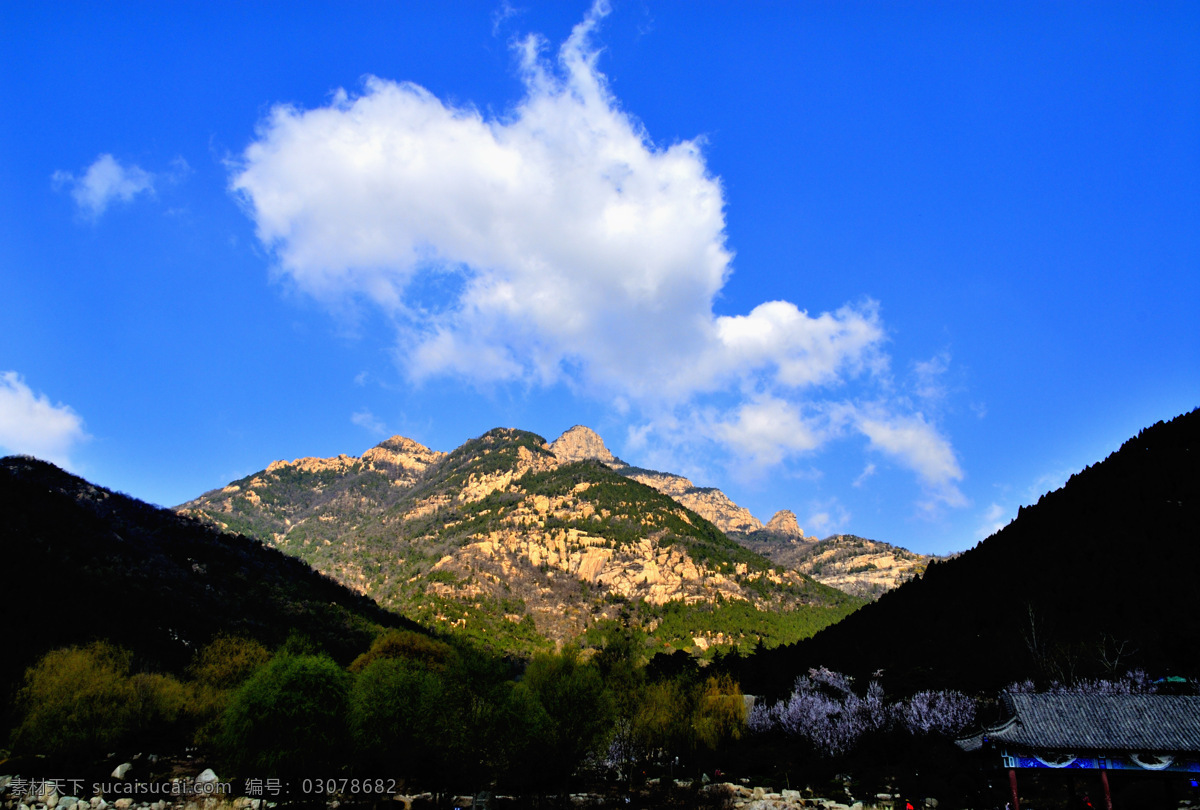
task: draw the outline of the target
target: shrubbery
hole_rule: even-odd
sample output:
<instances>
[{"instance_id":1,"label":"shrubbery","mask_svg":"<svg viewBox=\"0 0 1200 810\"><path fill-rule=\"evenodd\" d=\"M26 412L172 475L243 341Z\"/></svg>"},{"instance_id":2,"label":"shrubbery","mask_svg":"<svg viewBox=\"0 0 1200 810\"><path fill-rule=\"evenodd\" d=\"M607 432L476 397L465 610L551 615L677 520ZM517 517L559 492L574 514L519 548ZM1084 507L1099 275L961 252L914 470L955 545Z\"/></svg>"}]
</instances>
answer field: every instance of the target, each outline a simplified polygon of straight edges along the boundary
<instances>
[{"instance_id":1,"label":"shrubbery","mask_svg":"<svg viewBox=\"0 0 1200 810\"><path fill-rule=\"evenodd\" d=\"M15 748L41 753L57 760L77 760L105 753L136 738L163 742L174 741L187 734L189 695L187 688L171 675L148 673L130 675L131 657L127 651L99 641L85 647L74 647L50 652L25 674L25 684L17 699L25 717L14 733Z\"/></svg>"},{"instance_id":2,"label":"shrubbery","mask_svg":"<svg viewBox=\"0 0 1200 810\"><path fill-rule=\"evenodd\" d=\"M350 689L350 675L326 656L282 653L252 675L238 690L224 716L219 743L229 762L238 773L287 778L318 772L329 773L331 767L345 763L349 737L346 721Z\"/></svg>"}]
</instances>

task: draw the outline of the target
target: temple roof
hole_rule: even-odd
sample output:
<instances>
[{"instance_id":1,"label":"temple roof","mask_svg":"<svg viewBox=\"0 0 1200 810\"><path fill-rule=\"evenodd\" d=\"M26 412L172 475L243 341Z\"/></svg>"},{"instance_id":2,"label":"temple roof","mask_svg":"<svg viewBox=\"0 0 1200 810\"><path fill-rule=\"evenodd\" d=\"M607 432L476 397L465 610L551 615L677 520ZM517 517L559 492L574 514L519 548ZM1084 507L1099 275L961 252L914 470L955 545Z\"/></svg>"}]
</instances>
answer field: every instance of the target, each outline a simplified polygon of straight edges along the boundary
<instances>
[{"instance_id":1,"label":"temple roof","mask_svg":"<svg viewBox=\"0 0 1200 810\"><path fill-rule=\"evenodd\" d=\"M1160 695L1104 695L1073 693L1005 693L1002 697L1009 718L1001 724L983 730L980 735L959 742L969 749L976 747L982 738L1032 750L1049 749L1076 751L1119 751L1200 752L1200 696Z\"/></svg>"}]
</instances>

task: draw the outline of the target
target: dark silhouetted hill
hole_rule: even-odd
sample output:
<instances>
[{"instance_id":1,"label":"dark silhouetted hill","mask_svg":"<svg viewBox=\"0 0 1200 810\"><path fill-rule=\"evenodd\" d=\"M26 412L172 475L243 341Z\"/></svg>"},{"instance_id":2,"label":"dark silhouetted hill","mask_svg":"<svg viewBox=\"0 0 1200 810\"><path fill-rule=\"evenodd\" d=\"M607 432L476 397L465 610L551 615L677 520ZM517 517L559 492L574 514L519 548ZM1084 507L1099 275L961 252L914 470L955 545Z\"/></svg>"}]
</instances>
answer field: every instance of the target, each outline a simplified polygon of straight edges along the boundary
<instances>
[{"instance_id":1,"label":"dark silhouetted hill","mask_svg":"<svg viewBox=\"0 0 1200 810\"><path fill-rule=\"evenodd\" d=\"M907 583L808 640L786 647L762 652L745 662L743 684L748 692L777 693L787 690L797 674L820 664L865 678L882 669L885 688L902 692L934 686L989 691L1028 677L1044 682L1121 675L1133 667L1145 668L1152 676L1200 674L1200 410L1145 429L1105 460L1076 474L1062 487L1022 510L1008 526L954 559L932 563L922 578Z\"/></svg>"},{"instance_id":2,"label":"dark silhouetted hill","mask_svg":"<svg viewBox=\"0 0 1200 810\"><path fill-rule=\"evenodd\" d=\"M244 536L223 533L192 519L93 485L46 462L26 457L0 458L0 591L4 597L4 652L0 656L0 705L7 706L25 668L51 649L106 639L132 651L143 667L177 671L187 665L195 651L219 632L252 637L271 647L283 642L293 630L304 633L336 657L348 659L364 651L381 626L417 626L389 612L295 559Z\"/></svg>"}]
</instances>

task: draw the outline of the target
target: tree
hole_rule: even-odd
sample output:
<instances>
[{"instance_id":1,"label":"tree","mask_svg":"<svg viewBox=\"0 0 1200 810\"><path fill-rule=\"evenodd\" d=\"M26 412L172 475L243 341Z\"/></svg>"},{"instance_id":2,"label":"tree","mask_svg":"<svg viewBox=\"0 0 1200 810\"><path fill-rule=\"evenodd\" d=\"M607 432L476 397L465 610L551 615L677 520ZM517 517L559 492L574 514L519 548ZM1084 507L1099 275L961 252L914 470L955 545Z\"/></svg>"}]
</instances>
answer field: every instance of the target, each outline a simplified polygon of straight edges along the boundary
<instances>
[{"instance_id":1,"label":"tree","mask_svg":"<svg viewBox=\"0 0 1200 810\"><path fill-rule=\"evenodd\" d=\"M258 669L270 661L271 653L261 644L255 640L227 635L219 635L201 649L194 658L190 668L191 675L196 681L220 689L231 689L237 687Z\"/></svg>"},{"instance_id":2,"label":"tree","mask_svg":"<svg viewBox=\"0 0 1200 810\"><path fill-rule=\"evenodd\" d=\"M427 668L439 670L444 669L454 650L449 645L412 631L404 630L391 630L374 639L368 651L361 655L350 664L349 671L356 673L361 672L376 659L408 659L417 661Z\"/></svg>"},{"instance_id":3,"label":"tree","mask_svg":"<svg viewBox=\"0 0 1200 810\"><path fill-rule=\"evenodd\" d=\"M380 658L367 665L355 680L350 696L349 723L360 763L371 773L389 773L410 780L427 779L441 771L449 752L445 750L447 740L440 727L445 711L445 687L439 675L400 660Z\"/></svg>"},{"instance_id":4,"label":"tree","mask_svg":"<svg viewBox=\"0 0 1200 810\"><path fill-rule=\"evenodd\" d=\"M611 697L605 689L599 672L595 667L581 662L575 648L568 648L559 654L545 654L537 656L530 663L518 688L527 690L544 710L548 747L544 764L547 779L566 783L587 754L604 742L611 727L613 709Z\"/></svg>"},{"instance_id":5,"label":"tree","mask_svg":"<svg viewBox=\"0 0 1200 810\"><path fill-rule=\"evenodd\" d=\"M975 703L969 696L955 690L920 691L897 706L897 715L902 726L912 734L926 734L951 735L959 733L972 724L975 718Z\"/></svg>"},{"instance_id":6,"label":"tree","mask_svg":"<svg viewBox=\"0 0 1200 810\"><path fill-rule=\"evenodd\" d=\"M24 710L24 717L14 736L14 746L20 750L47 755L56 759L71 759L94 755L117 747L128 735L134 724L136 695L127 676L130 664L130 653L104 642L97 642L85 647L74 647L50 652L26 672L24 686L17 699Z\"/></svg>"},{"instance_id":7,"label":"tree","mask_svg":"<svg viewBox=\"0 0 1200 810\"><path fill-rule=\"evenodd\" d=\"M699 688L692 722L697 742L713 752L728 741L740 739L746 724L746 711L744 697L738 684L727 673L707 678Z\"/></svg>"},{"instance_id":8,"label":"tree","mask_svg":"<svg viewBox=\"0 0 1200 810\"><path fill-rule=\"evenodd\" d=\"M319 772L328 774L331 768L341 764L349 739L346 723L350 677L328 657L315 655L294 655L280 652L270 663L253 674L239 689L224 716L220 744L233 767L242 773L294 779L304 774Z\"/></svg>"}]
</instances>

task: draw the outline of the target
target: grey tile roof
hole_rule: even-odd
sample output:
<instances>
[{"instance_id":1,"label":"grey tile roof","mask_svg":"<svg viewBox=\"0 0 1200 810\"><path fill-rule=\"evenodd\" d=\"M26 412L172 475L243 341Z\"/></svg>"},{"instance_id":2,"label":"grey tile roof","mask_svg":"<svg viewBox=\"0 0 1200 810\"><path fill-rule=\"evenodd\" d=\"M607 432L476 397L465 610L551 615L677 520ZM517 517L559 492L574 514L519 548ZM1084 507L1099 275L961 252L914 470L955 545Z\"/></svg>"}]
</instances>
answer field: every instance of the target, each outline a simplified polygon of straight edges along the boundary
<instances>
[{"instance_id":1,"label":"grey tile roof","mask_svg":"<svg viewBox=\"0 0 1200 810\"><path fill-rule=\"evenodd\" d=\"M1003 724L986 730L984 735L991 740L1034 749L1062 749L1074 751L1126 751L1200 752L1200 696L1158 695L1096 695L1073 693L1007 693L1002 697L1012 717Z\"/></svg>"}]
</instances>

